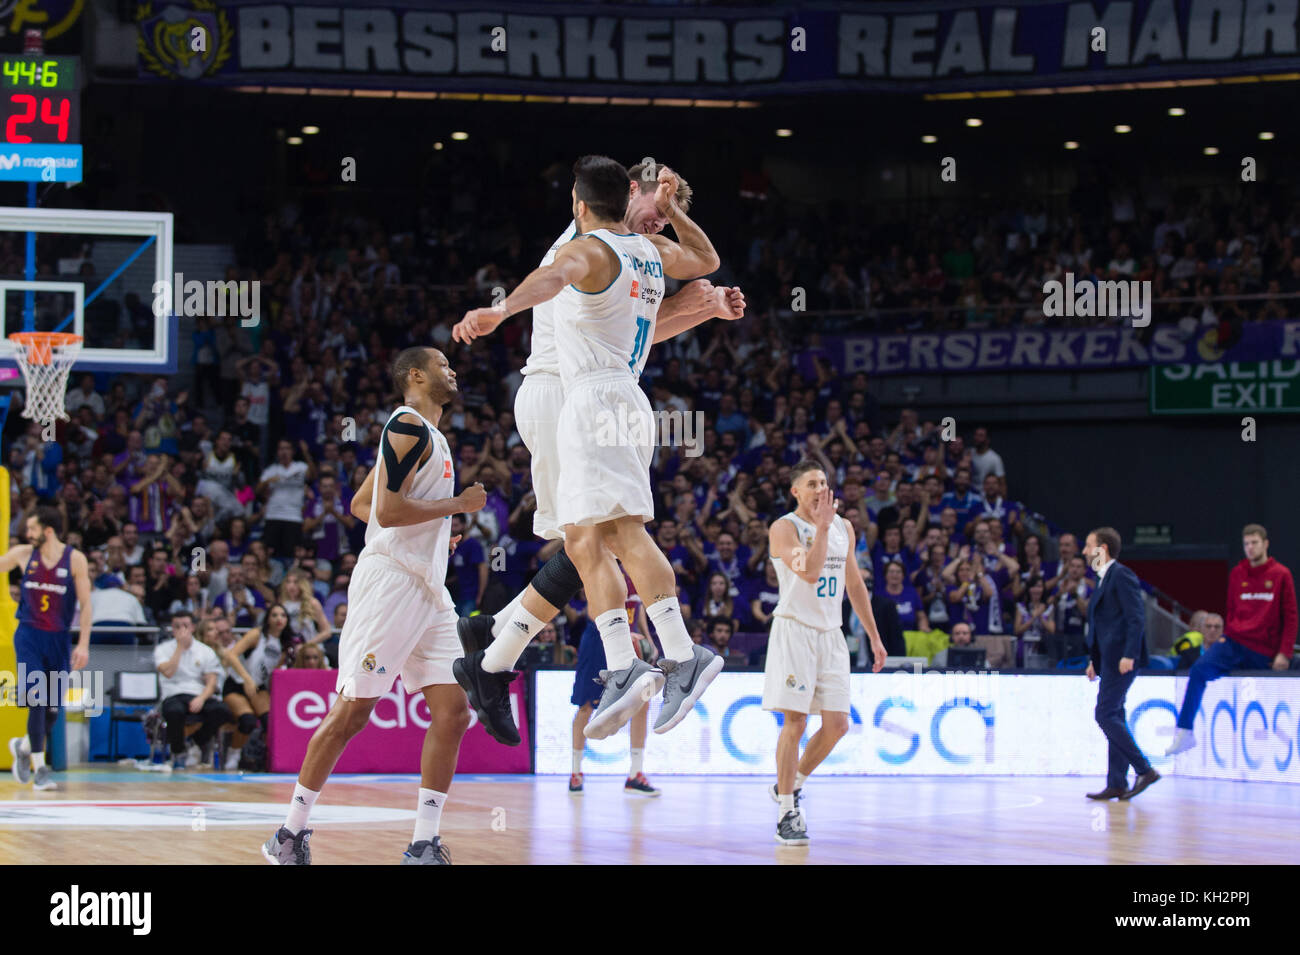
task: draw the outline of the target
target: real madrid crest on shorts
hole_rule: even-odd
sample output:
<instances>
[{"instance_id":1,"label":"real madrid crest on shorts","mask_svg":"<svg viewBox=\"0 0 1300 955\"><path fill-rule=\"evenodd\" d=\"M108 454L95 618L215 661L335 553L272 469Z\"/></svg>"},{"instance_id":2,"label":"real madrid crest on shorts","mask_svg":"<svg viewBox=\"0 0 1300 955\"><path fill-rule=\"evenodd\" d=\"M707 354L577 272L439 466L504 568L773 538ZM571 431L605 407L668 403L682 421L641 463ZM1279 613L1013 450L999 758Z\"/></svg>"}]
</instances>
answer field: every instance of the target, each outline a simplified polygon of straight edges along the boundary
<instances>
[{"instance_id":1,"label":"real madrid crest on shorts","mask_svg":"<svg viewBox=\"0 0 1300 955\"><path fill-rule=\"evenodd\" d=\"M375 671L376 666L375 654L371 653L366 655L361 664L362 669L368 673Z\"/></svg>"},{"instance_id":2,"label":"real madrid crest on shorts","mask_svg":"<svg viewBox=\"0 0 1300 955\"><path fill-rule=\"evenodd\" d=\"M787 675L786 686L790 688L795 688L795 678L793 674Z\"/></svg>"}]
</instances>

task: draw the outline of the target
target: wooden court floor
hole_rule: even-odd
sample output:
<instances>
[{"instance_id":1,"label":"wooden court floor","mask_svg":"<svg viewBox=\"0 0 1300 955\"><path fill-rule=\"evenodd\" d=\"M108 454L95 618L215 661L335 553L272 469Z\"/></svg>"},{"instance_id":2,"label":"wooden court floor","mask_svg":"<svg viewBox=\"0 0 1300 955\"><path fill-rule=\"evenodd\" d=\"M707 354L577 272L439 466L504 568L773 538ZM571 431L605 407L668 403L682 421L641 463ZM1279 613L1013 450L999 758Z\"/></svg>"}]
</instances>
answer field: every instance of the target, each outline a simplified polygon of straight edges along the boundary
<instances>
[{"instance_id":1,"label":"wooden court floor","mask_svg":"<svg viewBox=\"0 0 1300 955\"><path fill-rule=\"evenodd\" d=\"M769 778L652 776L664 795L654 800L625 796L621 778L587 776L584 796L569 797L566 776L462 777L454 784L441 829L455 864L1112 864L1179 863L1210 864L1295 863L1300 857L1300 786L1166 777L1130 803L1092 803L1083 797L1102 782L1088 778L813 777L804 793L811 845L805 848L780 847L772 840L777 808L766 793ZM263 864L258 846L282 821L293 777L207 773L156 774L113 768L75 770L58 776L61 790L41 793L17 785L6 772L0 783L0 864ZM315 865L396 863L411 836L416 777L339 776L327 786L314 812L312 846Z\"/></svg>"}]
</instances>

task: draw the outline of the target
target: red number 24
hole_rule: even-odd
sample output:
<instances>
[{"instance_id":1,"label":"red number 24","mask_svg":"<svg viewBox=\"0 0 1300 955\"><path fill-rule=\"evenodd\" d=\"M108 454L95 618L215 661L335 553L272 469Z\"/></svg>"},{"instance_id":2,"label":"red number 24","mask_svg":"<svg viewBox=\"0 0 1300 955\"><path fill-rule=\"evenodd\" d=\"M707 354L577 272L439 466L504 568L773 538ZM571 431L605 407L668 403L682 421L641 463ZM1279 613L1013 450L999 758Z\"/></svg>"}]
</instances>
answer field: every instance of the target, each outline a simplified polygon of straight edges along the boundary
<instances>
[{"instance_id":1,"label":"red number 24","mask_svg":"<svg viewBox=\"0 0 1300 955\"><path fill-rule=\"evenodd\" d=\"M30 94L11 94L10 101L23 106L23 113L9 116L5 129L6 141L13 143L32 143L32 137L15 132L18 125L25 125L35 121L37 113L36 97ZM68 138L69 100L65 97L61 100L58 113L53 112L50 99L41 99L40 112L40 120L44 123L57 126L57 140L64 143Z\"/></svg>"}]
</instances>

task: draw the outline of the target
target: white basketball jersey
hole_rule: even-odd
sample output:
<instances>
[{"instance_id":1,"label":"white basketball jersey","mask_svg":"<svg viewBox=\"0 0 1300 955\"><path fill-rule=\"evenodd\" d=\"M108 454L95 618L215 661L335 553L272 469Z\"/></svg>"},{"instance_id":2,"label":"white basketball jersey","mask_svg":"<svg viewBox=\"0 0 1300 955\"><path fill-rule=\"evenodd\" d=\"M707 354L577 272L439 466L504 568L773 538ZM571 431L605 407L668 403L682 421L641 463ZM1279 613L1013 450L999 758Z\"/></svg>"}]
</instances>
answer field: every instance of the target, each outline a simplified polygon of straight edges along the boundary
<instances>
[{"instance_id":1,"label":"white basketball jersey","mask_svg":"<svg viewBox=\"0 0 1300 955\"><path fill-rule=\"evenodd\" d=\"M853 542L843 525L842 519L837 516L830 525L826 559L817 582L810 583L801 578L777 557L772 555L778 577L779 597L773 616L787 617L816 630L841 630L846 568ZM805 553L811 551L817 532L816 527L791 512L781 517L795 525L799 542Z\"/></svg>"},{"instance_id":2,"label":"white basketball jersey","mask_svg":"<svg viewBox=\"0 0 1300 955\"><path fill-rule=\"evenodd\" d=\"M373 506L366 531L364 554L379 554L397 562L412 575L423 580L435 596L435 604L441 611L455 606L445 586L448 565L451 521L450 516L438 520L400 527L383 527ZM399 414L409 413L419 418L427 427L432 446L429 456L417 469L409 493L410 497L420 500L439 500L453 497L455 484L452 455L444 437L430 422L409 406L401 406L392 413L384 429L385 433ZM375 496L388 480L382 450L376 461Z\"/></svg>"},{"instance_id":3,"label":"white basketball jersey","mask_svg":"<svg viewBox=\"0 0 1300 955\"><path fill-rule=\"evenodd\" d=\"M559 374L559 363L555 340L554 310L557 301L553 299L532 308L533 318L530 354L521 374L540 373ZM569 226L551 246L540 263L540 268L552 264L559 249L577 235L577 222L571 222Z\"/></svg>"},{"instance_id":4,"label":"white basketball jersey","mask_svg":"<svg viewBox=\"0 0 1300 955\"><path fill-rule=\"evenodd\" d=\"M555 299L554 324L561 378L566 390L576 378L594 373L621 370L638 380L645 365L653 338L658 308L664 296L665 286L663 267L657 248L646 237L635 234L620 234L601 229L572 241L604 242L617 254L621 262L620 272L604 290L587 294L569 285Z\"/></svg>"}]
</instances>

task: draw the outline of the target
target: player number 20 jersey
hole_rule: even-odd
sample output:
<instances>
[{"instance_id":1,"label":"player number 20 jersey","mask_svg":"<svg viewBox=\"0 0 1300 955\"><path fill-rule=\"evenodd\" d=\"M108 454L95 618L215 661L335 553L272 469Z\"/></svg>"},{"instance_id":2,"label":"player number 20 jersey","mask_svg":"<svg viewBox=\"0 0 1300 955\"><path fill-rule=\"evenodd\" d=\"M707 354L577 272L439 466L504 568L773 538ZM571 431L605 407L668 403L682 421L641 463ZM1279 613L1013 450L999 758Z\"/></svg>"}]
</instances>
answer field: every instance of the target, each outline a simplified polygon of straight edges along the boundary
<instances>
[{"instance_id":1,"label":"player number 20 jersey","mask_svg":"<svg viewBox=\"0 0 1300 955\"><path fill-rule=\"evenodd\" d=\"M842 630L842 604L845 594L846 568L853 542L844 527L843 519L837 516L830 525L826 559L817 582L811 583L799 577L792 568L773 555L779 586L779 600L773 612L774 616L791 618L804 625L819 630ZM791 512L779 519L791 521L795 525L800 548L805 555L812 549L817 533L816 527Z\"/></svg>"}]
</instances>

